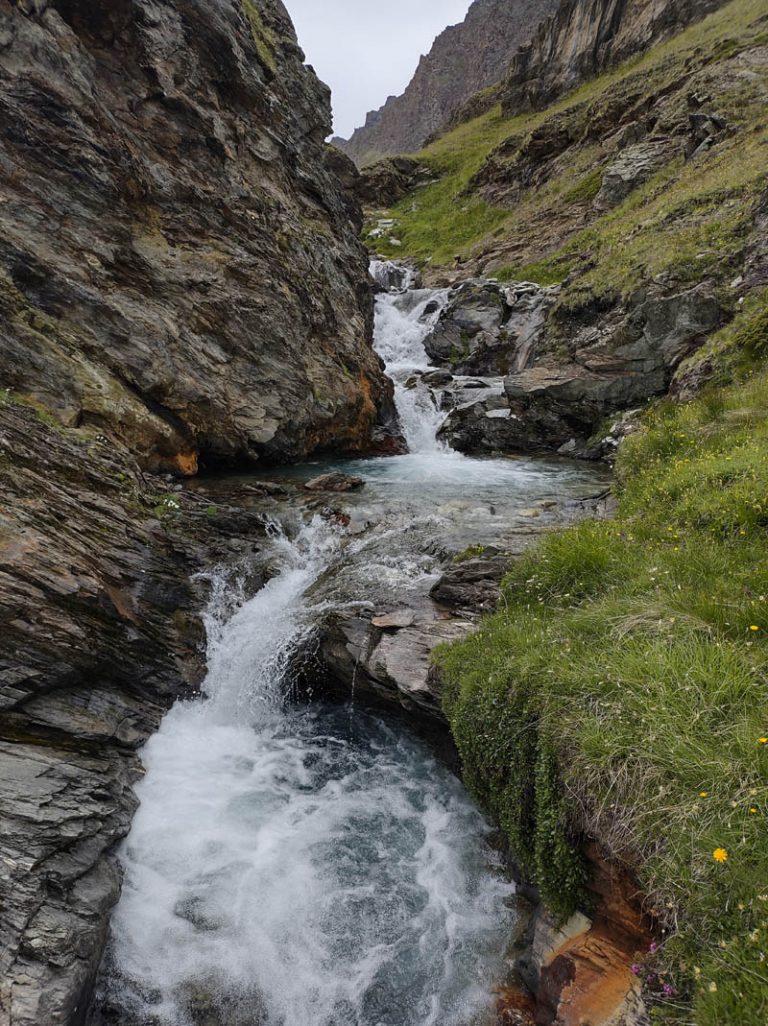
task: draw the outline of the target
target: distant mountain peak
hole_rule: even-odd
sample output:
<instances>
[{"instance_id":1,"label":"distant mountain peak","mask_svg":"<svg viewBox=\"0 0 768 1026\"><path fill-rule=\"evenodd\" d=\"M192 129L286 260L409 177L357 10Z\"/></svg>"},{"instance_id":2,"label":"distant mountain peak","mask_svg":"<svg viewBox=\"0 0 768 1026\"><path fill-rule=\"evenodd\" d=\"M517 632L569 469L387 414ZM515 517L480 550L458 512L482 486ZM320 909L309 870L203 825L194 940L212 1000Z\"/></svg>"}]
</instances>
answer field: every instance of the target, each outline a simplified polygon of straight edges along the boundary
<instances>
[{"instance_id":1,"label":"distant mountain peak","mask_svg":"<svg viewBox=\"0 0 768 1026\"><path fill-rule=\"evenodd\" d=\"M357 129L349 140L337 138L333 141L359 164L365 164L380 157L417 151L432 136L448 127L454 112L476 93L499 82L507 72L519 47L530 41L541 22L556 10L560 0L474 0L463 22L445 29L436 39L429 53L421 58L413 79L402 95L389 97L382 107L368 114L364 126Z\"/></svg>"}]
</instances>

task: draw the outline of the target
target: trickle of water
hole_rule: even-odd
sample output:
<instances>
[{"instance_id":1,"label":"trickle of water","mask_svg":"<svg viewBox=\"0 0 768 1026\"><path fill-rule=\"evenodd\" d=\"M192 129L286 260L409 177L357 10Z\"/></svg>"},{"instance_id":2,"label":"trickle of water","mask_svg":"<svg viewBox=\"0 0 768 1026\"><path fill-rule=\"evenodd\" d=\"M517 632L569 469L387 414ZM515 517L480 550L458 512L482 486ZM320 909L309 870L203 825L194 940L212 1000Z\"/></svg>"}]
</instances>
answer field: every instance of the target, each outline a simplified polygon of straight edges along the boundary
<instances>
[{"instance_id":1,"label":"trickle of water","mask_svg":"<svg viewBox=\"0 0 768 1026\"><path fill-rule=\"evenodd\" d=\"M278 535L272 555L280 571L256 596L233 609L233 590L222 577L215 582L207 618L209 671L205 686L207 701L178 703L142 752L147 774L137 787L141 804L121 856L125 874L123 895L114 916L111 949L99 989L96 1021L138 1026L448 1026L464 1026L489 1003L491 983L501 974L500 954L510 923L502 901L510 891L482 838L486 826L460 784L411 736L368 715L320 705L302 709L285 703L287 659L314 622L306 591L340 555L341 534L318 520L302 529L293 541Z\"/></svg>"}]
</instances>

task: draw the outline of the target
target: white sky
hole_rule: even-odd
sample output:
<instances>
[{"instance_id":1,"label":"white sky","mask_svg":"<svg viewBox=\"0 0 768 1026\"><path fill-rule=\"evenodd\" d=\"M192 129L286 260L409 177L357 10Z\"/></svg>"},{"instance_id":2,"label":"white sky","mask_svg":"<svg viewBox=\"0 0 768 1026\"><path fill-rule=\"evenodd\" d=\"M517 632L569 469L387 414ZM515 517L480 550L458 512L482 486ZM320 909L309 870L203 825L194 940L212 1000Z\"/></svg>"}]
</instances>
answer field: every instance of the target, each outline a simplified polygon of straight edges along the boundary
<instances>
[{"instance_id":1,"label":"white sky","mask_svg":"<svg viewBox=\"0 0 768 1026\"><path fill-rule=\"evenodd\" d=\"M345 137L362 124L368 111L380 107L389 95L402 93L412 76L421 55L428 52L434 39L445 27L462 21L470 5L470 0L283 0L293 20L308 62L333 90L336 133Z\"/></svg>"}]
</instances>

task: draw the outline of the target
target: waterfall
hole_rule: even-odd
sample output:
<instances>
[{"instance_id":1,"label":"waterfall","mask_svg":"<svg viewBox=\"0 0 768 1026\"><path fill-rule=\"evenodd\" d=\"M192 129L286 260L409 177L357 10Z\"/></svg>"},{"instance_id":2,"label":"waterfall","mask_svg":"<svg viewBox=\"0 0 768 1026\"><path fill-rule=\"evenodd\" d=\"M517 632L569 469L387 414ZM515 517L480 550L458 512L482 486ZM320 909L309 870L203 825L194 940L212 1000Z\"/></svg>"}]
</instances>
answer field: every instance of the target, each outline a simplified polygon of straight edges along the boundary
<instances>
[{"instance_id":1,"label":"waterfall","mask_svg":"<svg viewBox=\"0 0 768 1026\"><path fill-rule=\"evenodd\" d=\"M268 558L276 574L254 597L246 600L232 575L215 574L207 616L208 666L204 700L177 703L142 753L146 774L136 788L141 804L121 856L125 877L122 897L113 919L112 940L97 994L95 1021L126 1026L426 1026L464 1026L488 1005L491 984L502 972L500 957L509 924L503 901L510 888L501 875L488 870L491 856L482 839L486 827L459 782L407 733L364 713L318 704L302 708L288 702L291 657L312 628L316 617L308 591L345 553L342 533L317 519L291 539L276 531Z\"/></svg>"},{"instance_id":2,"label":"waterfall","mask_svg":"<svg viewBox=\"0 0 768 1026\"><path fill-rule=\"evenodd\" d=\"M377 295L375 322L375 347L395 385L395 399L404 435L411 453L446 453L451 451L449 446L437 437L445 418L432 391L420 378L432 368L423 343L433 329L448 301L449 289L412 289L415 280L414 273L404 266L382 261L373 261L370 267L372 278L390 290Z\"/></svg>"}]
</instances>

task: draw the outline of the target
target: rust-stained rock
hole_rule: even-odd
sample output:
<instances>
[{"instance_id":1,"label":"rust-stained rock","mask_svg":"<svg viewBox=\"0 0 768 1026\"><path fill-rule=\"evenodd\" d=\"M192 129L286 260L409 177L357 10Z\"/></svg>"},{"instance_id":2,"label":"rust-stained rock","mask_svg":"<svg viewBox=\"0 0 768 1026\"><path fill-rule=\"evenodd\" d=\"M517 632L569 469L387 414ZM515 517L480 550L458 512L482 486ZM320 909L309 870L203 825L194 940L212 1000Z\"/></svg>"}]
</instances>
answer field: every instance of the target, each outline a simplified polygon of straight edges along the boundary
<instances>
[{"instance_id":1,"label":"rust-stained rock","mask_svg":"<svg viewBox=\"0 0 768 1026\"><path fill-rule=\"evenodd\" d=\"M535 997L534 1022L539 1026L649 1026L648 1012L642 999L640 982L630 969L638 956L647 951L653 936L651 923L642 913L641 896L627 874L605 860L598 846L593 843L585 850L592 868L591 885L595 901L595 910L590 918L578 912L566 924L557 924L541 906L536 910L529 928L527 946L517 961L517 970Z\"/></svg>"}]
</instances>

